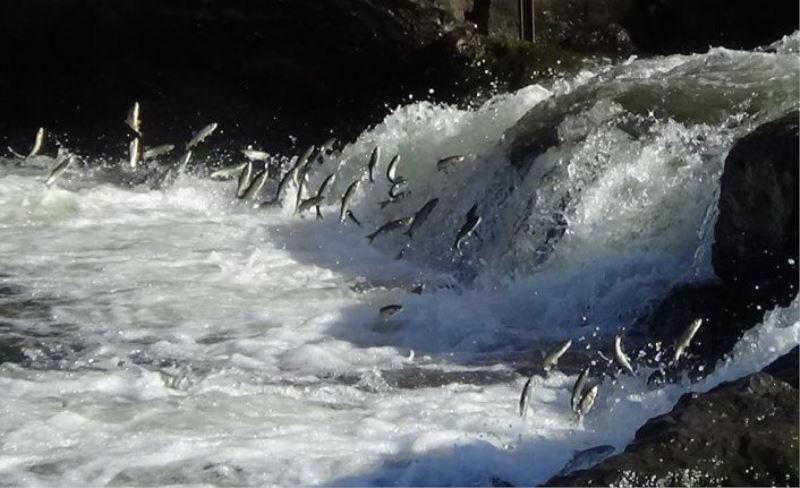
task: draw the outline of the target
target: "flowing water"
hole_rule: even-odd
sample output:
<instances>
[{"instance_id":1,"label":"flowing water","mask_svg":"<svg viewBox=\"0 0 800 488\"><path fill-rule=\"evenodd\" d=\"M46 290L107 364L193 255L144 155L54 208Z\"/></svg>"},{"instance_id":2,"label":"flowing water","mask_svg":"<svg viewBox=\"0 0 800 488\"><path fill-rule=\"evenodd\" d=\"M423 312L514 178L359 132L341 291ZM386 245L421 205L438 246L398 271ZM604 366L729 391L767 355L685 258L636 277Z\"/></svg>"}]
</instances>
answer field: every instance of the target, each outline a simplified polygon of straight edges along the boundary
<instances>
[{"instance_id":1,"label":"flowing water","mask_svg":"<svg viewBox=\"0 0 800 488\"><path fill-rule=\"evenodd\" d=\"M295 216L292 193L281 207L254 209L234 199L236 182L208 180L199 166L163 189L128 184L123 162L85 158L49 189L42 184L54 160L46 156L0 162L0 353L7 361L0 368L0 484L27 485L281 484L326 485L479 485L497 478L516 484L537 484L556 473L576 450L606 443L622 450L645 420L670 409L680 395L754 372L798 343L797 303L772 312L740 341L730 358L703 380L649 388L645 374L602 379L595 409L579 423L572 418L568 398L578 370L676 283L708 278L718 182L725 156L736 138L798 104L798 37L796 33L764 53L713 49L705 54L629 61L497 97L470 111L418 102L395 109L383 122L313 169L307 187L313 191L331 171L338 175L320 221L311 212ZM520 420L516 406L526 375L545 350L568 338L574 342L559 371L535 378L529 416ZM363 237L388 220L409 216L434 196L440 199L428 221L410 239L398 232L378 236L372 245ZM363 227L339 222L339 198L351 181L362 178L373 146L382 148L374 185L363 181L351 209ZM390 156L401 154L398 174L407 180L408 197L380 209L390 187L383 174ZM468 210L476 204L482 222L456 253L451 249ZM466 156L452 172L437 171L435 161L450 155ZM403 304L402 312L383 320L377 310L387 304Z\"/></svg>"}]
</instances>

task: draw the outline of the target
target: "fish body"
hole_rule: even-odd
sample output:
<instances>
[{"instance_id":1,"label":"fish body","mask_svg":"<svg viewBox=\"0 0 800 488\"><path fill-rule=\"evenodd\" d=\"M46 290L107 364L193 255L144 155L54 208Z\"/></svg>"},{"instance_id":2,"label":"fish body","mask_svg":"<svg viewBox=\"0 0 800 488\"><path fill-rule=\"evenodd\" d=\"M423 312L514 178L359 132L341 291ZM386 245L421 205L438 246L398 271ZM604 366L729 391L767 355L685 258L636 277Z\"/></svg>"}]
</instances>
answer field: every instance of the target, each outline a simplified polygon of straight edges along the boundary
<instances>
[{"instance_id":1,"label":"fish body","mask_svg":"<svg viewBox=\"0 0 800 488\"><path fill-rule=\"evenodd\" d=\"M42 148L44 144L46 137L46 130L42 127L40 127L37 132L35 139L34 144L30 152L27 157L29 158L38 155Z\"/></svg>"},{"instance_id":2,"label":"fish body","mask_svg":"<svg viewBox=\"0 0 800 488\"><path fill-rule=\"evenodd\" d=\"M324 179L319 188L316 196L327 196L327 193L332 184L335 182L336 176L334 172Z\"/></svg>"},{"instance_id":3,"label":"fish body","mask_svg":"<svg viewBox=\"0 0 800 488\"><path fill-rule=\"evenodd\" d=\"M183 173L188 165L192 157L192 152L191 150L187 150L182 156L180 160L179 161L177 171L179 173Z\"/></svg>"},{"instance_id":4,"label":"fish body","mask_svg":"<svg viewBox=\"0 0 800 488\"><path fill-rule=\"evenodd\" d=\"M216 180L226 180L232 178L237 174L241 175L242 171L250 162L246 162L234 166L222 168L210 174L209 177ZM238 189L237 192L238 195Z\"/></svg>"},{"instance_id":5,"label":"fish body","mask_svg":"<svg viewBox=\"0 0 800 488\"><path fill-rule=\"evenodd\" d=\"M58 162L49 175L46 181L45 180L45 185L49 187L65 172L67 168L71 165L75 158L74 156L69 155L64 158L63 161Z\"/></svg>"},{"instance_id":6,"label":"fish body","mask_svg":"<svg viewBox=\"0 0 800 488\"><path fill-rule=\"evenodd\" d=\"M245 190L250 184L254 166L252 162L247 162L240 172L237 184L237 188L236 193L237 198L241 198Z\"/></svg>"},{"instance_id":7,"label":"fish body","mask_svg":"<svg viewBox=\"0 0 800 488\"><path fill-rule=\"evenodd\" d=\"M392 304L384 306L379 309L379 315L382 320L386 320L391 317L403 310L403 306L398 304Z\"/></svg>"},{"instance_id":8,"label":"fish body","mask_svg":"<svg viewBox=\"0 0 800 488\"><path fill-rule=\"evenodd\" d=\"M572 342L573 341L569 340L564 343L557 349L549 353L545 358L543 364L543 369L548 373L552 368L556 366L559 360L566 352L571 346Z\"/></svg>"},{"instance_id":9,"label":"fish body","mask_svg":"<svg viewBox=\"0 0 800 488\"><path fill-rule=\"evenodd\" d=\"M269 153L260 150L256 150L251 148L246 148L241 151L245 158L252 162L261 161L267 161L270 157Z\"/></svg>"},{"instance_id":10,"label":"fish body","mask_svg":"<svg viewBox=\"0 0 800 488\"><path fill-rule=\"evenodd\" d=\"M374 182L374 171L377 166L378 162L380 158L380 147L376 146L373 150L370 156L368 164L368 172L369 182Z\"/></svg>"},{"instance_id":11,"label":"fish body","mask_svg":"<svg viewBox=\"0 0 800 488\"><path fill-rule=\"evenodd\" d=\"M571 397L570 405L573 412L576 412L579 402L587 383L589 375L589 368L587 367L580 373L573 387Z\"/></svg>"},{"instance_id":12,"label":"fish body","mask_svg":"<svg viewBox=\"0 0 800 488\"><path fill-rule=\"evenodd\" d=\"M350 206L353 198L360 184L360 180L356 180L347 188L341 202L340 219L340 223L344 223L349 211Z\"/></svg>"},{"instance_id":13,"label":"fish body","mask_svg":"<svg viewBox=\"0 0 800 488\"><path fill-rule=\"evenodd\" d=\"M481 222L482 218L477 215L477 204L474 204L468 212L466 216L466 222L460 229L457 234L456 239L452 247L454 251L460 252L460 247L463 241L469 237L475 230Z\"/></svg>"},{"instance_id":14,"label":"fish body","mask_svg":"<svg viewBox=\"0 0 800 488\"><path fill-rule=\"evenodd\" d=\"M281 195L283 194L285 189L289 184L291 182L295 182L297 173L299 172L299 168L296 166L286 173L279 183L276 192L275 199L271 202L276 203L280 203L281 199Z\"/></svg>"},{"instance_id":15,"label":"fish body","mask_svg":"<svg viewBox=\"0 0 800 488\"><path fill-rule=\"evenodd\" d=\"M621 341L621 337L617 335L614 342L614 347L615 359L620 366L631 374L635 374L631 364L630 359L623 351Z\"/></svg>"},{"instance_id":16,"label":"fish body","mask_svg":"<svg viewBox=\"0 0 800 488\"><path fill-rule=\"evenodd\" d=\"M392 184L388 193L391 198L396 198L399 194L403 193L404 190L407 186L407 181L401 178Z\"/></svg>"},{"instance_id":17,"label":"fish body","mask_svg":"<svg viewBox=\"0 0 800 488\"><path fill-rule=\"evenodd\" d=\"M400 155L398 152L391 160L387 168L386 176L388 181L393 185L397 182L396 177L397 167L400 161Z\"/></svg>"},{"instance_id":18,"label":"fish body","mask_svg":"<svg viewBox=\"0 0 800 488\"><path fill-rule=\"evenodd\" d=\"M401 218L385 223L374 232L366 236L371 244L377 236L383 234L387 233L403 228L409 224L410 220L409 218Z\"/></svg>"},{"instance_id":19,"label":"fish body","mask_svg":"<svg viewBox=\"0 0 800 488\"><path fill-rule=\"evenodd\" d=\"M564 475L574 471L586 469L596 465L612 454L615 450L614 446L606 445L602 445L575 452L573 456L557 474Z\"/></svg>"},{"instance_id":20,"label":"fish body","mask_svg":"<svg viewBox=\"0 0 800 488\"><path fill-rule=\"evenodd\" d=\"M459 164L463 162L467 157L463 155L453 155L441 159L437 161L436 166L437 170L440 171L449 172Z\"/></svg>"},{"instance_id":21,"label":"fish body","mask_svg":"<svg viewBox=\"0 0 800 488\"><path fill-rule=\"evenodd\" d=\"M302 201L299 207L299 212L301 213L313 207L317 207L321 203L324 201L324 196L317 195Z\"/></svg>"},{"instance_id":22,"label":"fish body","mask_svg":"<svg viewBox=\"0 0 800 488\"><path fill-rule=\"evenodd\" d=\"M578 405L577 414L579 419L585 417L590 411L593 406L595 401L598 394L599 389L598 385L594 385L587 391L583 395Z\"/></svg>"},{"instance_id":23,"label":"fish body","mask_svg":"<svg viewBox=\"0 0 800 488\"><path fill-rule=\"evenodd\" d=\"M531 394L532 393L533 385L534 374L531 374L524 385L521 394L519 402L519 414L521 418L525 418L527 412Z\"/></svg>"},{"instance_id":24,"label":"fish body","mask_svg":"<svg viewBox=\"0 0 800 488\"><path fill-rule=\"evenodd\" d=\"M165 144L145 149L142 154L142 160L150 160L171 152L176 146L169 144Z\"/></svg>"},{"instance_id":25,"label":"fish body","mask_svg":"<svg viewBox=\"0 0 800 488\"><path fill-rule=\"evenodd\" d=\"M188 150L202 142L209 136L217 129L218 125L217 123L211 123L200 130L194 134L190 141L187 143L185 148Z\"/></svg>"},{"instance_id":26,"label":"fish body","mask_svg":"<svg viewBox=\"0 0 800 488\"><path fill-rule=\"evenodd\" d=\"M140 141L138 137L133 139L129 145L129 161L131 168L136 169L140 156Z\"/></svg>"},{"instance_id":27,"label":"fish body","mask_svg":"<svg viewBox=\"0 0 800 488\"><path fill-rule=\"evenodd\" d=\"M682 334L676 343L673 361L676 363L682 356L685 350L690 344L695 334L703 324L703 318L698 318L692 322Z\"/></svg>"},{"instance_id":28,"label":"fish body","mask_svg":"<svg viewBox=\"0 0 800 488\"><path fill-rule=\"evenodd\" d=\"M433 198L422 206L413 217L411 224L405 233L409 238L413 238L413 233L421 227L428 219L432 213L439 201L438 198Z\"/></svg>"},{"instance_id":29,"label":"fish body","mask_svg":"<svg viewBox=\"0 0 800 488\"><path fill-rule=\"evenodd\" d=\"M252 182L245 191L241 198L242 200L247 201L254 199L258 194L264 186L268 178L268 172L266 168L259 172L255 177Z\"/></svg>"},{"instance_id":30,"label":"fish body","mask_svg":"<svg viewBox=\"0 0 800 488\"><path fill-rule=\"evenodd\" d=\"M129 110L125 123L139 136L142 136L141 129L140 106L137 100Z\"/></svg>"}]
</instances>

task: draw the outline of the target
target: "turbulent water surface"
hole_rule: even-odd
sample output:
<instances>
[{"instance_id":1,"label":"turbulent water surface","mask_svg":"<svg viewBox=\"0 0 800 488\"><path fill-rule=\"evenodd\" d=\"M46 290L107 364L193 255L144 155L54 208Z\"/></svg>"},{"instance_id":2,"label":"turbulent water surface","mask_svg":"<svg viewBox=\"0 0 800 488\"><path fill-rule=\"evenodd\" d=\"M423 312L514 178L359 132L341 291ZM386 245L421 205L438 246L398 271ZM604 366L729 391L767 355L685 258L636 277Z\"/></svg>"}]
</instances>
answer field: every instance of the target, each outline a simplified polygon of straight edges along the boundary
<instances>
[{"instance_id":1,"label":"turbulent water surface","mask_svg":"<svg viewBox=\"0 0 800 488\"><path fill-rule=\"evenodd\" d=\"M134 183L123 162L86 158L49 189L43 183L54 160L45 156L0 163L0 354L8 360L0 368L0 485L146 485L174 483L348 485L376 484L479 485L497 478L516 484L536 484L556 473L576 450L607 443L621 450L645 420L670 409L678 397L757 370L798 342L797 304L771 313L739 343L731 358L700 383L647 387L647 374L603 379L594 411L577 423L569 410L570 389L582 364L600 359L594 352L627 327L674 283L708 278L719 174L733 140L797 103L797 35L764 53L713 49L705 54L630 61L498 97L471 111L420 103L397 108L385 121L314 168L307 186L314 190L331 171L338 175L320 220L294 214L294 193L289 191L282 208L252 209L234 198L236 182L207 179L201 164L164 189ZM568 337L574 341L560 371L535 379L529 416L520 420L516 407L525 376L518 373L541 360L541 351ZM373 146L383 150L374 185L364 181L351 209L363 226L338 222L339 198L351 182L362 177ZM363 237L388 220L409 216L434 196L440 199L429 219L410 239L399 232L378 236L372 245ZM402 157L397 173L408 180L409 197L380 209L387 196L386 163L397 152ZM451 248L468 211L476 202L483 221L455 255ZM436 169L436 160L453 155L467 156L449 175ZM532 151L531 144L546 130L556 130L558 140ZM381 320L379 307L402 303L402 312Z\"/></svg>"}]
</instances>

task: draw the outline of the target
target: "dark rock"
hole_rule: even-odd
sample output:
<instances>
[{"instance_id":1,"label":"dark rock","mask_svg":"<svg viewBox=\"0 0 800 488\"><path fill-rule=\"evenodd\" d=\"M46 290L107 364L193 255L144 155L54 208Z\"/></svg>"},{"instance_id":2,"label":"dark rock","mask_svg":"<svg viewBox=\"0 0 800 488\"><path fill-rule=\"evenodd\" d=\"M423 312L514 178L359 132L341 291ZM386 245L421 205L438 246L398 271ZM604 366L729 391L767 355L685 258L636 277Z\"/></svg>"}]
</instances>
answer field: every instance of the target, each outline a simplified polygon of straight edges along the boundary
<instances>
[{"instance_id":1,"label":"dark rock","mask_svg":"<svg viewBox=\"0 0 800 488\"><path fill-rule=\"evenodd\" d=\"M765 124L736 142L725 161L725 167L721 180L718 221L716 225L712 257L715 273L726 282L757 286L781 282L786 289L781 291L788 297L796 295L798 275L798 170L800 163L798 112L794 111L775 121Z\"/></svg>"},{"instance_id":2,"label":"dark rock","mask_svg":"<svg viewBox=\"0 0 800 488\"><path fill-rule=\"evenodd\" d=\"M685 394L670 412L651 419L637 431L635 439L623 453L608 458L593 468L548 480L545 486L758 486L781 485L797 486L800 482L798 460L798 398L796 389L767 373L762 372L731 382L722 384L705 394Z\"/></svg>"}]
</instances>

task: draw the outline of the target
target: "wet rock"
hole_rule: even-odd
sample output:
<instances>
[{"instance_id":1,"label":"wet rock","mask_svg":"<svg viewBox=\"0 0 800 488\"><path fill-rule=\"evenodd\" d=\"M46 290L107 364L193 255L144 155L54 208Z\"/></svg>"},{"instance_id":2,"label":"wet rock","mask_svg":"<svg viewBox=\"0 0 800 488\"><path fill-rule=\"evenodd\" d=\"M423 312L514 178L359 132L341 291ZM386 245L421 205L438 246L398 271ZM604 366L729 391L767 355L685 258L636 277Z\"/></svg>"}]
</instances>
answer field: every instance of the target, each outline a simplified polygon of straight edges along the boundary
<instances>
[{"instance_id":1,"label":"wet rock","mask_svg":"<svg viewBox=\"0 0 800 488\"><path fill-rule=\"evenodd\" d=\"M777 292L789 297L796 295L798 272L798 169L800 162L798 112L794 111L777 120L763 125L735 143L727 158L720 184L719 214L712 253L715 274L728 283L757 286L772 286Z\"/></svg>"},{"instance_id":2,"label":"wet rock","mask_svg":"<svg viewBox=\"0 0 800 488\"><path fill-rule=\"evenodd\" d=\"M796 486L800 483L798 453L798 396L796 388L769 373L770 365L766 370L732 382L724 383L704 394L685 394L670 412L651 419L638 430L634 440L623 453L611 457L592 468L548 480L545 486L719 486ZM798 353L796 349L775 363L785 365L780 369L798 368Z\"/></svg>"},{"instance_id":3,"label":"wet rock","mask_svg":"<svg viewBox=\"0 0 800 488\"><path fill-rule=\"evenodd\" d=\"M795 388L798 388L798 378L800 370L800 346L796 346L787 354L779 358L762 370L767 373L789 384Z\"/></svg>"}]
</instances>

